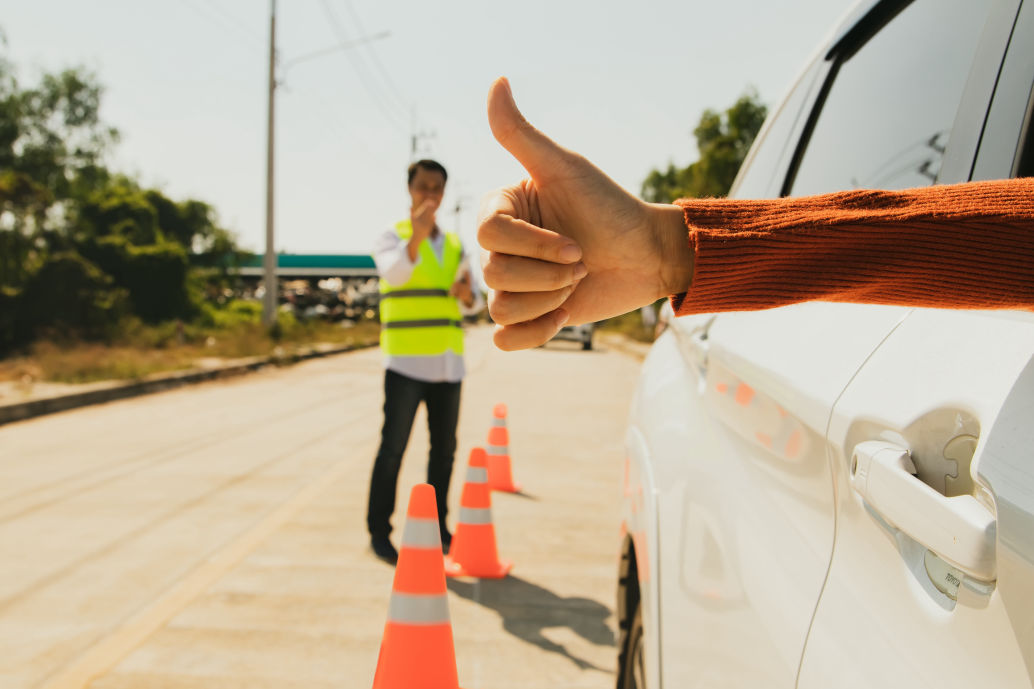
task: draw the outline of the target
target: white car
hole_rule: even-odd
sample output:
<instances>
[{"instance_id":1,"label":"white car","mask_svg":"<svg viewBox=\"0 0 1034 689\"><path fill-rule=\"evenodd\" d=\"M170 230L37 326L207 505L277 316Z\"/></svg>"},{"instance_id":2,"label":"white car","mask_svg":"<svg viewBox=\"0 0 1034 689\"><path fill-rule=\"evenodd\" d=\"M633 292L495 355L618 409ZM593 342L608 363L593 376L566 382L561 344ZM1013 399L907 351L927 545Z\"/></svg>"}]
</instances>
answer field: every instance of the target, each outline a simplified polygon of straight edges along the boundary
<instances>
[{"instance_id":1,"label":"white car","mask_svg":"<svg viewBox=\"0 0 1034 689\"><path fill-rule=\"evenodd\" d=\"M773 689L1031 687L1034 676L1034 313L972 312L822 303L810 303L770 311L677 317L650 350L630 412L622 505L618 685L620 689L758 688ZM1034 0L918 0L864 3L833 33L765 124L732 190L741 198L810 194L855 187L894 188L1034 174Z\"/></svg>"}]
</instances>

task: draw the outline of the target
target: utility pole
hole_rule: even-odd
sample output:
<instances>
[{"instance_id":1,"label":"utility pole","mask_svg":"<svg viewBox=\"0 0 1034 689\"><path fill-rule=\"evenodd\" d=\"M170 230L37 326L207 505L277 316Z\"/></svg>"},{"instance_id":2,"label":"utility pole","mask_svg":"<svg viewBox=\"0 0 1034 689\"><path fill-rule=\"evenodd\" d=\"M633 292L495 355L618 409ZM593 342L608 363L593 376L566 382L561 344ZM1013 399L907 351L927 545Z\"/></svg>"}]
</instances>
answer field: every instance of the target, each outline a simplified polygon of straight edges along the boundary
<instances>
[{"instance_id":1,"label":"utility pole","mask_svg":"<svg viewBox=\"0 0 1034 689\"><path fill-rule=\"evenodd\" d=\"M460 220L462 211L466 204L467 198L464 194L456 198L454 209L454 231L458 233L460 232Z\"/></svg>"},{"instance_id":2,"label":"utility pole","mask_svg":"<svg viewBox=\"0 0 1034 689\"><path fill-rule=\"evenodd\" d=\"M431 139L435 137L435 131L422 131L418 130L416 111L415 105L412 109L411 149L410 162L417 161L418 155L419 141L422 139Z\"/></svg>"},{"instance_id":3,"label":"utility pole","mask_svg":"<svg viewBox=\"0 0 1034 689\"><path fill-rule=\"evenodd\" d=\"M265 289L263 304L262 322L268 328L272 328L277 320L279 287L277 273L277 256L275 248L274 217L274 207L275 189L274 183L275 119L275 94L277 86L276 11L276 0L271 0L268 93L267 148L266 219L266 245L263 264L263 282ZM302 55L286 63L284 67L285 71L293 65L335 52L348 49L374 40L389 37L390 31L381 32Z\"/></svg>"},{"instance_id":4,"label":"utility pole","mask_svg":"<svg viewBox=\"0 0 1034 689\"><path fill-rule=\"evenodd\" d=\"M264 277L263 282L265 289L262 322L269 329L276 323L279 287L276 273L277 261L274 239L274 154L276 67L276 40L275 35L276 13L276 0L271 0L268 94L267 147L266 216L266 245L264 257Z\"/></svg>"}]
</instances>

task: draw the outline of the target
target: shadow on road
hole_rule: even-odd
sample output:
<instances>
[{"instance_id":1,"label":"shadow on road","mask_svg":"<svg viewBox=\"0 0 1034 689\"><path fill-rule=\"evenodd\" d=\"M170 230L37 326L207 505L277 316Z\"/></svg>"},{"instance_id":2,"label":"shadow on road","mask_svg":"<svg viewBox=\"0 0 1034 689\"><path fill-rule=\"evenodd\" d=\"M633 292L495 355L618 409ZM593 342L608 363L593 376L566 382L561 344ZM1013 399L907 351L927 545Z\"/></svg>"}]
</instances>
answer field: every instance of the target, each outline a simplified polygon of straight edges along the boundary
<instances>
[{"instance_id":1,"label":"shadow on road","mask_svg":"<svg viewBox=\"0 0 1034 689\"><path fill-rule=\"evenodd\" d=\"M448 588L455 594L494 610L502 618L504 629L511 634L546 651L565 656L581 669L592 669L613 675L613 669L602 668L569 652L565 647L550 640L542 632L547 628L569 628L584 639L596 645L613 647L615 643L612 631L605 623L612 612L599 602L581 597L562 597L536 584L511 575L501 580L479 580L471 581L448 579Z\"/></svg>"},{"instance_id":2,"label":"shadow on road","mask_svg":"<svg viewBox=\"0 0 1034 689\"><path fill-rule=\"evenodd\" d=\"M534 501L538 501L541 499L539 497L533 494L527 492L522 489L516 492L506 493L506 495L510 495L528 500Z\"/></svg>"}]
</instances>

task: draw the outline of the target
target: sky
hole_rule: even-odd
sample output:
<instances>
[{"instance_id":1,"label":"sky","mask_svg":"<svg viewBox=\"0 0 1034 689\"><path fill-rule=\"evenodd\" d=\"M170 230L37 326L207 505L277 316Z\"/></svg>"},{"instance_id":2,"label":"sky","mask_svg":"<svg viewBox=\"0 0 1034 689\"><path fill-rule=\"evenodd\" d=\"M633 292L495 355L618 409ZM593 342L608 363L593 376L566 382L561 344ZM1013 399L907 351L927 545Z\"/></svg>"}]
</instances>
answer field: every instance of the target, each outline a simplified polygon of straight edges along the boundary
<instances>
[{"instance_id":1,"label":"sky","mask_svg":"<svg viewBox=\"0 0 1034 689\"><path fill-rule=\"evenodd\" d=\"M530 121L562 145L582 153L634 194L653 167L690 164L697 156L692 130L705 108L724 110L750 87L773 107L853 0L644 0L640 1L526 0L516 4L485 0L281 0L277 4L278 87L276 91L275 225L277 250L295 253L367 253L378 234L409 214L405 170L411 159L411 136L419 132L417 157L435 157L450 171L447 191L438 220L442 228L458 230L468 246L474 243L478 202L487 191L523 179L525 172L492 138L485 114L486 91L496 76L509 76L518 105ZM196 198L210 203L245 248L261 253L265 246L266 143L270 0L0 0L0 29L22 86L34 84L42 72L81 66L93 72L104 87L101 117L122 134L108 164L177 199ZM344 43L353 47L299 60Z\"/></svg>"}]
</instances>

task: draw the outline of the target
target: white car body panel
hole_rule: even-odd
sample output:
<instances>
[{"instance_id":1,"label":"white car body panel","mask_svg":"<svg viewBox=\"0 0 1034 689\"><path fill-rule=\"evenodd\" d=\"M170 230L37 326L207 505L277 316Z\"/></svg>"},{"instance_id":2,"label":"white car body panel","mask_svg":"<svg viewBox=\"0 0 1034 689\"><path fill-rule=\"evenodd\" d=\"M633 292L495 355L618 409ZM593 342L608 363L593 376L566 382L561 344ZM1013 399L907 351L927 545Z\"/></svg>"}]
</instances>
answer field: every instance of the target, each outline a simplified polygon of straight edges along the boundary
<instances>
[{"instance_id":1,"label":"white car body panel","mask_svg":"<svg viewBox=\"0 0 1034 689\"><path fill-rule=\"evenodd\" d=\"M627 526L629 533L643 532L644 546L633 536L639 559L650 562L649 575L641 584L647 635L661 643L648 648L648 668L663 660L659 683L647 674L650 687L737 686L793 687L813 610L819 596L833 548L832 478L823 440L832 404L860 365L901 320L908 310L849 305L806 304L767 312L677 319L655 346L647 360L632 412L632 433L642 447L628 447L632 462L649 461L652 467L632 474L652 477L659 530L647 528L645 515ZM839 352L837 357L820 356L829 349Z\"/></svg>"},{"instance_id":2,"label":"white car body panel","mask_svg":"<svg viewBox=\"0 0 1034 689\"><path fill-rule=\"evenodd\" d=\"M674 317L647 357L631 415L624 523L642 573L637 588L619 586L622 670L635 667L626 657L645 658L645 675L622 673L619 687L678 689L685 687L886 688L1034 687L1034 313L974 312L814 303L761 312ZM926 184L1034 175L1034 126L1030 119L1034 0L992 0L962 5L898 0L862 0L824 42L783 103L773 110L732 187L732 197L759 198L801 193L796 178L809 163L811 141L834 92L858 94L854 107L828 110L843 121L841 137L813 150L836 155L811 157L811 192L894 185L835 176L876 150L893 162L912 150L905 125L947 136L945 147L916 168ZM928 110L872 101L898 76L898 95L933 84ZM643 634L627 634L636 601L642 599ZM869 49L888 61L856 62L858 72L840 68ZM885 126L860 129L856 118Z\"/></svg>"},{"instance_id":3,"label":"white car body panel","mask_svg":"<svg viewBox=\"0 0 1034 689\"><path fill-rule=\"evenodd\" d=\"M832 469L837 483L837 536L833 561L810 634L798 686L804 689L826 689L830 687L967 687L1026 688L1031 686L1023 655L1002 599L1008 588L969 579L955 569L949 581L962 581L957 602L936 587L926 569L927 547L876 516L850 484L852 449L862 441L886 439L909 449L921 476L938 491L954 495L973 495L993 516L996 510L993 487L979 477L983 450L998 414L1021 372L1034 360L1034 316L921 310L910 315L872 356L844 392L834 410L829 433ZM958 478L946 477L955 468L942 457L950 440L965 436L975 452L971 467L958 466ZM1023 454L1031 461L1030 445ZM952 523L929 526L951 528Z\"/></svg>"}]
</instances>

